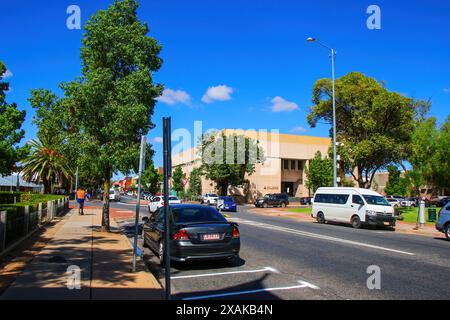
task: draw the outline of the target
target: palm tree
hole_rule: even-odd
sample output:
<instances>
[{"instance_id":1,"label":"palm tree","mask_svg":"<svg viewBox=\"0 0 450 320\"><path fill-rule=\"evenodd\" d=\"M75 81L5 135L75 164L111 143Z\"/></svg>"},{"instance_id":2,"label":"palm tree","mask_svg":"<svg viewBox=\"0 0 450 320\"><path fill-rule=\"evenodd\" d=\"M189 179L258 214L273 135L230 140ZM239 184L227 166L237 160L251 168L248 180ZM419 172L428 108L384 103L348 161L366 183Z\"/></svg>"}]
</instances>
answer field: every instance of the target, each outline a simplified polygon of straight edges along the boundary
<instances>
[{"instance_id":1,"label":"palm tree","mask_svg":"<svg viewBox=\"0 0 450 320\"><path fill-rule=\"evenodd\" d=\"M23 162L23 171L24 178L30 181L34 181L43 182L45 193L51 193L53 188L52 189L53 182L57 181L61 182L65 179L69 179L71 170L64 156L60 151L58 147L61 146L61 141L56 137L47 136L32 140L27 143L31 146L31 151L28 157Z\"/></svg>"}]
</instances>

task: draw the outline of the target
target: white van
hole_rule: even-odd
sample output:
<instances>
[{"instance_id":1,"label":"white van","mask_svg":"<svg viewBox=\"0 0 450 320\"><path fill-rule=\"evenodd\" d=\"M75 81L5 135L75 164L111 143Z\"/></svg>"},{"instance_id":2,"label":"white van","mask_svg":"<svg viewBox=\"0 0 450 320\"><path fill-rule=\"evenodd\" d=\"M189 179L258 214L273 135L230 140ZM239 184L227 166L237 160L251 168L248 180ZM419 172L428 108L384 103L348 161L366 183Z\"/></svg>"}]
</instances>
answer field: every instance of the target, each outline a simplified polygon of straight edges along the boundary
<instances>
[{"instance_id":1,"label":"white van","mask_svg":"<svg viewBox=\"0 0 450 320\"><path fill-rule=\"evenodd\" d=\"M395 227L394 209L384 197L376 192L367 189L353 188L319 188L316 192L313 200L312 211L312 217L316 219L320 223L325 223L326 221L335 222L349 223L355 228L359 228L364 224L379 226L386 226Z\"/></svg>"}]
</instances>

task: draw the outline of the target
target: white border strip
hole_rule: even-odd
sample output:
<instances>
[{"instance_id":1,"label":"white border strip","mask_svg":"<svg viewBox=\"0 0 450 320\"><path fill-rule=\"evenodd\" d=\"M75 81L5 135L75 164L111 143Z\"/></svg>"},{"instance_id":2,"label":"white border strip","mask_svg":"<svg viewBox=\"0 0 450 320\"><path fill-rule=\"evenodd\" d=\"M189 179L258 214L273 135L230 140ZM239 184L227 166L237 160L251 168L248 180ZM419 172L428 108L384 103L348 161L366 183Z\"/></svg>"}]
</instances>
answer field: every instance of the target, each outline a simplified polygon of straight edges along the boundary
<instances>
[{"instance_id":1,"label":"white border strip","mask_svg":"<svg viewBox=\"0 0 450 320\"><path fill-rule=\"evenodd\" d=\"M191 275L179 276L171 277L171 279L182 279L191 278L204 277L213 276L226 275L233 274L246 273L250 273L267 272L280 273L277 269L270 267L266 267L262 269L252 270L243 270L237 271L223 272L217 273L199 274Z\"/></svg>"}]
</instances>

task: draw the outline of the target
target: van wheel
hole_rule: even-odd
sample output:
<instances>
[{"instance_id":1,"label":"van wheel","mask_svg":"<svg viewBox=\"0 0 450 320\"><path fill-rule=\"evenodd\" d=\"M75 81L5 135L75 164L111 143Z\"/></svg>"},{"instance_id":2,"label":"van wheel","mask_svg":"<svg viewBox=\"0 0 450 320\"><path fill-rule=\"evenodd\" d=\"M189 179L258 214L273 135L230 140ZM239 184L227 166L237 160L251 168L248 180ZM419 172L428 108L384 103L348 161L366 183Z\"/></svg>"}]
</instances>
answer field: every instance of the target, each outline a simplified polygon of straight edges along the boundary
<instances>
[{"instance_id":1,"label":"van wheel","mask_svg":"<svg viewBox=\"0 0 450 320\"><path fill-rule=\"evenodd\" d=\"M281 203L281 207L284 208L286 208L286 203L282 202L284 203Z\"/></svg>"},{"instance_id":2,"label":"van wheel","mask_svg":"<svg viewBox=\"0 0 450 320\"><path fill-rule=\"evenodd\" d=\"M321 212L320 211L317 215L317 222L320 224L324 224L325 222L325 218L323 213Z\"/></svg>"},{"instance_id":3,"label":"van wheel","mask_svg":"<svg viewBox=\"0 0 450 320\"><path fill-rule=\"evenodd\" d=\"M361 227L361 221L359 217L360 216L355 216L353 217L352 218L351 223L353 228L358 229Z\"/></svg>"},{"instance_id":4,"label":"van wheel","mask_svg":"<svg viewBox=\"0 0 450 320\"><path fill-rule=\"evenodd\" d=\"M267 203L263 203L262 207L263 205L263 208L268 208L268 204Z\"/></svg>"},{"instance_id":5,"label":"van wheel","mask_svg":"<svg viewBox=\"0 0 450 320\"><path fill-rule=\"evenodd\" d=\"M450 224L447 224L446 228L445 226L445 234L448 241L450 241Z\"/></svg>"}]
</instances>

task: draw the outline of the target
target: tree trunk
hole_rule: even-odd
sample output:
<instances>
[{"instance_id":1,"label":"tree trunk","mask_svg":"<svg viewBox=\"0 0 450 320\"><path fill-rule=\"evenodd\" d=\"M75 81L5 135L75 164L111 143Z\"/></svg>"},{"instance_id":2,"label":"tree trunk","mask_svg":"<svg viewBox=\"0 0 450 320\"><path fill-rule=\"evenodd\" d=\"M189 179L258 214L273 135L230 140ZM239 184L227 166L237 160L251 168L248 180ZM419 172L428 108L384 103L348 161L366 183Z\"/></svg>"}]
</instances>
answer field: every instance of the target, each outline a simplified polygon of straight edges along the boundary
<instances>
[{"instance_id":1,"label":"tree trunk","mask_svg":"<svg viewBox=\"0 0 450 320\"><path fill-rule=\"evenodd\" d=\"M104 189L103 195L103 199L104 205L103 203L102 218L102 231L106 232L110 232L109 210L109 205L110 207L109 200L110 179L111 178L109 178L104 181L103 189Z\"/></svg>"},{"instance_id":2,"label":"tree trunk","mask_svg":"<svg viewBox=\"0 0 450 320\"><path fill-rule=\"evenodd\" d=\"M227 196L228 187L229 185L228 181L221 181L219 185L220 189L219 192L221 197L222 196Z\"/></svg>"}]
</instances>

